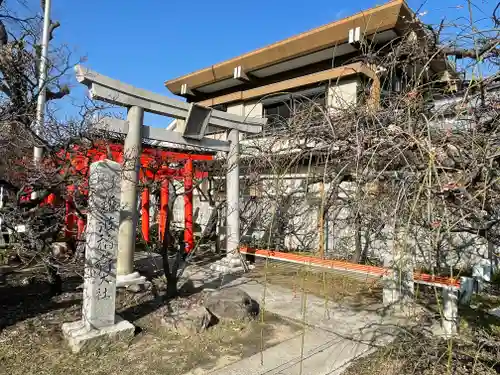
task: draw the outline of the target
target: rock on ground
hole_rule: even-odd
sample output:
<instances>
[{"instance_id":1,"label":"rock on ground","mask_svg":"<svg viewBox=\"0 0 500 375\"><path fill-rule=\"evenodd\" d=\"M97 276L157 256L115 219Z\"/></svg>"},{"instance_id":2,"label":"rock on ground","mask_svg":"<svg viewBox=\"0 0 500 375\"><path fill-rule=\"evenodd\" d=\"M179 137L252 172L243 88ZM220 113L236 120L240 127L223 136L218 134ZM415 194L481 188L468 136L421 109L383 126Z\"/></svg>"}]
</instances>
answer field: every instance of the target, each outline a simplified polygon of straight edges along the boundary
<instances>
[{"instance_id":1,"label":"rock on ground","mask_svg":"<svg viewBox=\"0 0 500 375\"><path fill-rule=\"evenodd\" d=\"M181 309L174 313L170 313L162 318L162 324L169 329L183 336L191 336L201 332L213 325L217 323L217 319L203 306L196 306L189 309Z\"/></svg>"},{"instance_id":2,"label":"rock on ground","mask_svg":"<svg viewBox=\"0 0 500 375\"><path fill-rule=\"evenodd\" d=\"M208 311L214 315L219 319L225 319L240 320L250 318L255 319L259 314L260 308L258 302L252 299L247 293L240 289L236 288L229 288L207 293L204 299L204 305Z\"/></svg>"},{"instance_id":3,"label":"rock on ground","mask_svg":"<svg viewBox=\"0 0 500 375\"><path fill-rule=\"evenodd\" d=\"M161 321L163 326L183 336L191 336L201 332L218 323L222 320L237 321L255 319L259 314L259 304L254 300L245 292L236 288L218 290L217 291L205 292L200 300L190 300L185 303L179 303L171 305L175 311L166 314Z\"/></svg>"}]
</instances>

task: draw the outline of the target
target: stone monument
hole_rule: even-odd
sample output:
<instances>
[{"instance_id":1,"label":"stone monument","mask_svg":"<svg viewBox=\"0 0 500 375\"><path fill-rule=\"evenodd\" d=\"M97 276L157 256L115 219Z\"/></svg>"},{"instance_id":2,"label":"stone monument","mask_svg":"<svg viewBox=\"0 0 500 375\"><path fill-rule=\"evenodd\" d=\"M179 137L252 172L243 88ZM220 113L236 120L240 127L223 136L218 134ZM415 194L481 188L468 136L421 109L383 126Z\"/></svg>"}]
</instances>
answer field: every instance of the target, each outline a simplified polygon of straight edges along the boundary
<instances>
[{"instance_id":1,"label":"stone monument","mask_svg":"<svg viewBox=\"0 0 500 375\"><path fill-rule=\"evenodd\" d=\"M89 201L86 237L84 281L82 316L80 321L63 324L62 331L72 350L76 352L93 343L99 344L109 338L117 339L130 337L134 335L135 328L130 322L126 321L115 315L116 281L116 264L118 245L118 235L120 208L120 164L109 160L105 160L91 164L89 182Z\"/></svg>"}]
</instances>

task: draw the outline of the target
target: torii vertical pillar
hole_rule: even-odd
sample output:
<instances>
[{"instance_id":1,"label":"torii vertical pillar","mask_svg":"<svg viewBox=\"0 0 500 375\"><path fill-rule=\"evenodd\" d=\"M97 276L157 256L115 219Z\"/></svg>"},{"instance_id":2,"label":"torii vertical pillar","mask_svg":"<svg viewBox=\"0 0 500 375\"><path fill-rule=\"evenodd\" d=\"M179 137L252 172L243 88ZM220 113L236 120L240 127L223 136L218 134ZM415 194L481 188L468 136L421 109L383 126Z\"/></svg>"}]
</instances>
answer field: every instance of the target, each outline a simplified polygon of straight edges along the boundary
<instances>
[{"instance_id":1,"label":"torii vertical pillar","mask_svg":"<svg viewBox=\"0 0 500 375\"><path fill-rule=\"evenodd\" d=\"M149 243L150 239L150 217L149 213L150 199L149 188L144 186L141 198L141 225L143 238L145 242Z\"/></svg>"},{"instance_id":2,"label":"torii vertical pillar","mask_svg":"<svg viewBox=\"0 0 500 375\"><path fill-rule=\"evenodd\" d=\"M169 200L169 181L170 180L166 179L161 182L160 199L160 203L159 226L159 241L163 242L166 229L168 225L167 220L166 222ZM173 218L168 218L171 220Z\"/></svg>"},{"instance_id":3,"label":"torii vertical pillar","mask_svg":"<svg viewBox=\"0 0 500 375\"><path fill-rule=\"evenodd\" d=\"M233 129L228 132L227 138L230 143L230 149L227 156L226 187L226 196L227 200L226 215L226 250L227 254L226 257L212 264L211 269L217 272L224 273L230 273L248 270L248 266L239 253L240 234L239 209L239 191L240 187L239 180L239 130Z\"/></svg>"},{"instance_id":4,"label":"torii vertical pillar","mask_svg":"<svg viewBox=\"0 0 500 375\"><path fill-rule=\"evenodd\" d=\"M74 234L75 216L76 215L74 207L74 200L75 190L76 190L74 185L67 186L67 197L65 203L65 237L68 239L73 238Z\"/></svg>"},{"instance_id":5,"label":"torii vertical pillar","mask_svg":"<svg viewBox=\"0 0 500 375\"><path fill-rule=\"evenodd\" d=\"M138 197L137 187L139 180L140 157L141 153L142 139L141 129L143 125L144 109L137 106L133 106L128 109L127 117L128 127L128 132L125 139L121 183L120 208L120 216L118 242L117 269L117 286L126 286L136 284L141 284L145 282L145 277L141 277L138 272L134 272L134 256L136 240L136 229L138 221L137 203Z\"/></svg>"},{"instance_id":6,"label":"torii vertical pillar","mask_svg":"<svg viewBox=\"0 0 500 375\"><path fill-rule=\"evenodd\" d=\"M186 253L190 253L194 247L193 219L193 159L187 159L184 168L184 208L185 230L184 234L185 250Z\"/></svg>"},{"instance_id":7,"label":"torii vertical pillar","mask_svg":"<svg viewBox=\"0 0 500 375\"><path fill-rule=\"evenodd\" d=\"M239 131L235 129L228 131L228 136L227 138L230 143L230 150L228 154L228 164L226 174L226 185L227 207L227 242L226 247L228 256L237 255L240 239L239 210Z\"/></svg>"}]
</instances>

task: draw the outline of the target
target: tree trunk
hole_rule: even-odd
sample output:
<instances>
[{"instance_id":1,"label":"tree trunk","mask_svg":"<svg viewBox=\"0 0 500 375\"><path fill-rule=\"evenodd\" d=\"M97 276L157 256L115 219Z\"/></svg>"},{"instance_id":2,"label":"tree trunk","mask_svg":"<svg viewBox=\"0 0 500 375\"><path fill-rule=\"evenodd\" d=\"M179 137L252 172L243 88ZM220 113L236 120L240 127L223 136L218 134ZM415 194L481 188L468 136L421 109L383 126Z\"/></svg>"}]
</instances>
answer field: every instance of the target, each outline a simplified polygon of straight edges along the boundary
<instances>
[{"instance_id":1,"label":"tree trunk","mask_svg":"<svg viewBox=\"0 0 500 375\"><path fill-rule=\"evenodd\" d=\"M169 182L169 197L171 197L167 205L167 210L165 220L165 232L161 248L161 252L163 268L167 283L167 298L176 298L179 294L177 286L178 280L177 276L179 267L181 262L181 257L183 250L183 238L178 237L177 242L171 230L171 223L173 216L173 206L176 197L173 185Z\"/></svg>"},{"instance_id":2,"label":"tree trunk","mask_svg":"<svg viewBox=\"0 0 500 375\"><path fill-rule=\"evenodd\" d=\"M369 229L367 228L364 234L364 238L365 242L363 247L362 245L362 250L359 262L361 264L366 264L368 256L368 251L370 246L371 240L371 234ZM360 242L361 240L361 229L360 231Z\"/></svg>"},{"instance_id":3,"label":"tree trunk","mask_svg":"<svg viewBox=\"0 0 500 375\"><path fill-rule=\"evenodd\" d=\"M490 281L493 280L494 274L496 272L498 264L497 258L495 255L495 244L490 241L487 242L488 255L488 259L490 263Z\"/></svg>"},{"instance_id":4,"label":"tree trunk","mask_svg":"<svg viewBox=\"0 0 500 375\"><path fill-rule=\"evenodd\" d=\"M176 254L172 254L168 253L165 256L164 251L162 254L164 271L167 282L167 298L176 298L178 295L178 290L177 285L178 281L177 276L177 272L179 264Z\"/></svg>"},{"instance_id":5,"label":"tree trunk","mask_svg":"<svg viewBox=\"0 0 500 375\"><path fill-rule=\"evenodd\" d=\"M57 268L54 266L52 260L49 260L47 264L46 265L46 270L49 283L50 293L53 296L60 295L62 292L62 279L58 272Z\"/></svg>"},{"instance_id":6,"label":"tree trunk","mask_svg":"<svg viewBox=\"0 0 500 375\"><path fill-rule=\"evenodd\" d=\"M355 252L352 257L351 261L354 263L358 263L360 262L363 250L362 247L362 243L361 222L361 218L359 214L359 212L355 218Z\"/></svg>"}]
</instances>

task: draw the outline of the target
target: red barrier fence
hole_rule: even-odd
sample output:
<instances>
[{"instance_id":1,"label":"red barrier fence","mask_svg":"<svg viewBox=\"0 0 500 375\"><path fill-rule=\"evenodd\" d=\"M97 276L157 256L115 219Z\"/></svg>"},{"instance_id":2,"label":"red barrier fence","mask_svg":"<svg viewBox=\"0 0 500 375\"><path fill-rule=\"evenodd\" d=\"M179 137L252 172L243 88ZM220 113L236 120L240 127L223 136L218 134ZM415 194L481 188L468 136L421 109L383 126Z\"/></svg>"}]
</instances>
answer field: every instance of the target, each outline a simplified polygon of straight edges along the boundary
<instances>
[{"instance_id":1,"label":"red barrier fence","mask_svg":"<svg viewBox=\"0 0 500 375\"><path fill-rule=\"evenodd\" d=\"M239 248L242 254L248 254L270 259L299 264L309 265L342 271L381 277L388 272L387 268L359 264L342 261L326 259L322 259L314 256L307 256L270 250L265 250L255 249L243 246ZM447 286L460 287L460 280L456 278L444 277L435 276L418 272L414 272L414 278L415 282L443 287Z\"/></svg>"}]
</instances>

